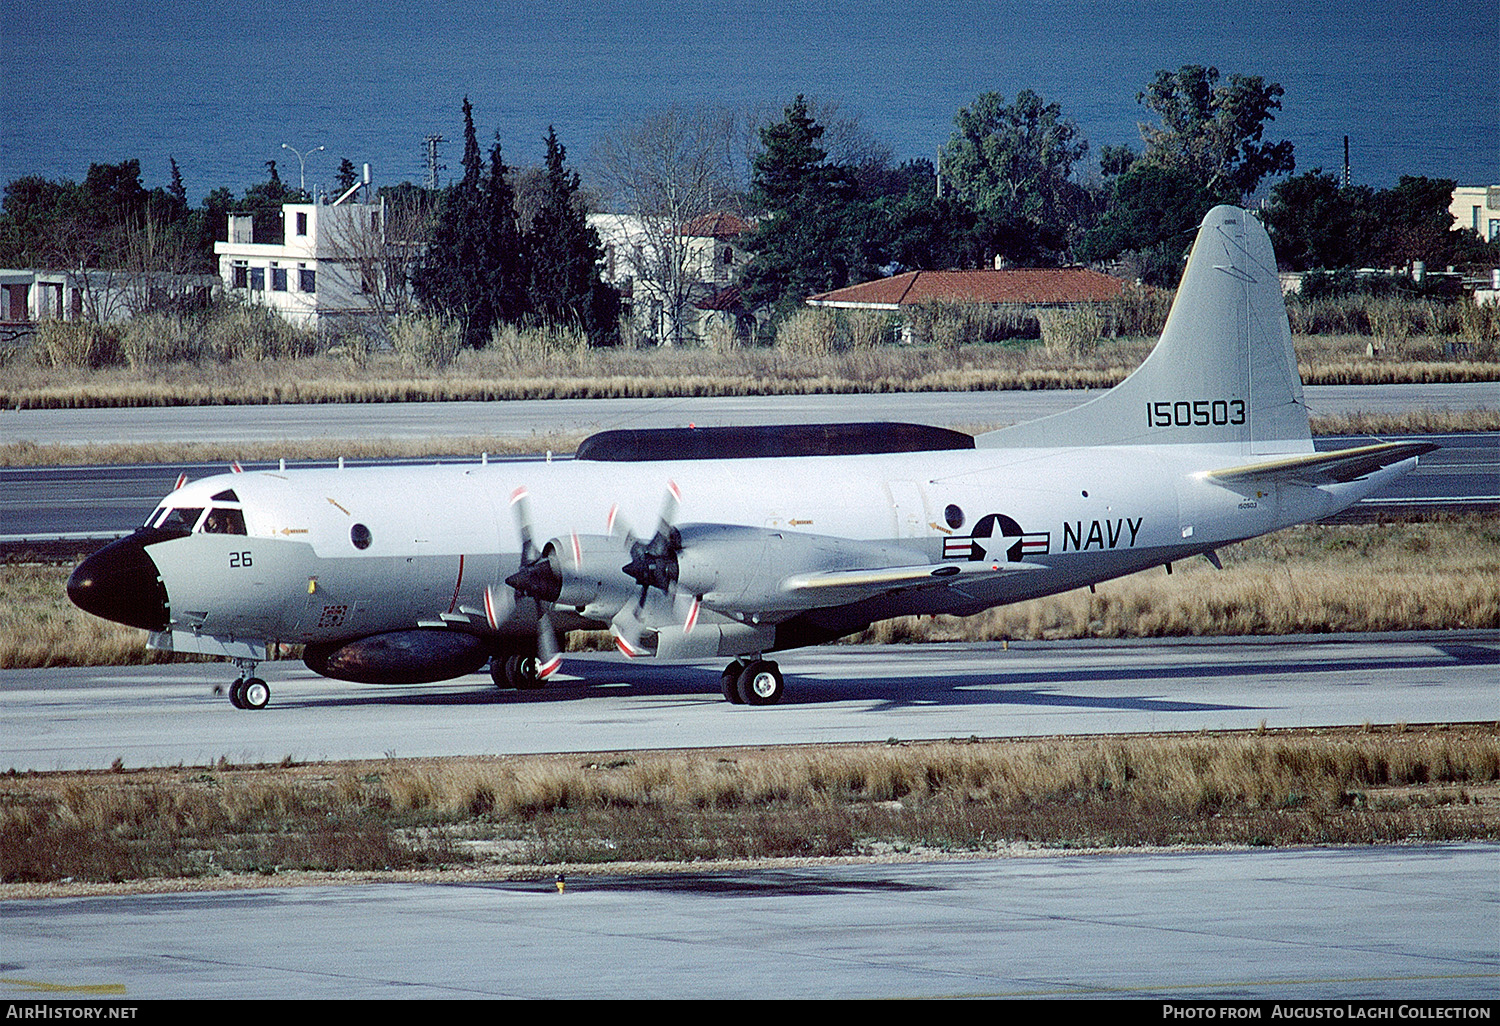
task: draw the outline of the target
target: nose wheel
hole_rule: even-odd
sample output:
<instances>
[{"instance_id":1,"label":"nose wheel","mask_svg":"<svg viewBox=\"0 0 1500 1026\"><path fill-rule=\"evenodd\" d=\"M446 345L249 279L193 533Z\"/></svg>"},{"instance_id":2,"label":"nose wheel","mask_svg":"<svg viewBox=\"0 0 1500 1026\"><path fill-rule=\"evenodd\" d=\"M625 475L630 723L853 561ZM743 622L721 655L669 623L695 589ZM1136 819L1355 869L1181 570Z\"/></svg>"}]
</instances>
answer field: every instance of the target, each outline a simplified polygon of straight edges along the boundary
<instances>
[{"instance_id":1,"label":"nose wheel","mask_svg":"<svg viewBox=\"0 0 1500 1026\"><path fill-rule=\"evenodd\" d=\"M490 670L492 679L497 687L503 689L533 690L545 687L545 678L541 672L541 665L538 657L526 655L514 655L506 656L496 655L491 659Z\"/></svg>"}]
</instances>

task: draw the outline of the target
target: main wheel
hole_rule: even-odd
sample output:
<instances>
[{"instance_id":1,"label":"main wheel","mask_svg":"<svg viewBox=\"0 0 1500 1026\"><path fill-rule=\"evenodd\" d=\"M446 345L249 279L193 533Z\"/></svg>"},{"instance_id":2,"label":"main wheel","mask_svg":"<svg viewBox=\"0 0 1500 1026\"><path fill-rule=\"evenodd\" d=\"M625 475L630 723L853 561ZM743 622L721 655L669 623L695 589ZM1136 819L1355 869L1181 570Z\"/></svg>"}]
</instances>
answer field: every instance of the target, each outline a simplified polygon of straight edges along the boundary
<instances>
[{"instance_id":1,"label":"main wheel","mask_svg":"<svg viewBox=\"0 0 1500 1026\"><path fill-rule=\"evenodd\" d=\"M733 704L744 704L738 690L738 680L744 669L744 665L738 660L734 660L723 672L721 676L721 692L726 700Z\"/></svg>"},{"instance_id":2,"label":"main wheel","mask_svg":"<svg viewBox=\"0 0 1500 1026\"><path fill-rule=\"evenodd\" d=\"M268 703L270 698L270 689L268 684L260 678L251 677L243 682L240 689L242 708L251 709L264 709Z\"/></svg>"},{"instance_id":3,"label":"main wheel","mask_svg":"<svg viewBox=\"0 0 1500 1026\"><path fill-rule=\"evenodd\" d=\"M243 709L246 707L244 703L244 688L246 683L244 678L237 678L230 686L228 692L229 699L232 706L237 709Z\"/></svg>"},{"instance_id":4,"label":"main wheel","mask_svg":"<svg viewBox=\"0 0 1500 1026\"><path fill-rule=\"evenodd\" d=\"M500 689L510 689L514 687L507 672L508 657L497 654L492 657L490 664L490 675L495 686Z\"/></svg>"},{"instance_id":5,"label":"main wheel","mask_svg":"<svg viewBox=\"0 0 1500 1026\"><path fill-rule=\"evenodd\" d=\"M757 660L747 665L738 678L737 687L740 696L746 705L767 705L779 703L784 693L784 681L776 662Z\"/></svg>"},{"instance_id":6,"label":"main wheel","mask_svg":"<svg viewBox=\"0 0 1500 1026\"><path fill-rule=\"evenodd\" d=\"M516 689L527 690L543 688L545 682L539 671L539 660L533 656L518 655L509 657L506 661L505 672L507 678Z\"/></svg>"}]
</instances>

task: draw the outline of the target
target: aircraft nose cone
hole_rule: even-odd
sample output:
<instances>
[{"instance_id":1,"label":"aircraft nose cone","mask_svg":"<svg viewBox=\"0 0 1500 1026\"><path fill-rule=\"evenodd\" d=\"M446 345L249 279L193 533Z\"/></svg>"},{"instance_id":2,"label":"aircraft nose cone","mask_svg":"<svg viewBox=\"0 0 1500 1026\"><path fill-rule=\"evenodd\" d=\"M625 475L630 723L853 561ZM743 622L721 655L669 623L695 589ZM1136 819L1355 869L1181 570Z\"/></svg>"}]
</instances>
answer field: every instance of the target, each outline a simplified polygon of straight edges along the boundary
<instances>
[{"instance_id":1,"label":"aircraft nose cone","mask_svg":"<svg viewBox=\"0 0 1500 1026\"><path fill-rule=\"evenodd\" d=\"M75 605L96 616L146 630L159 631L167 629L169 620L168 596L157 567L148 554L143 540L138 533L112 543L84 560L71 574L66 587L69 598Z\"/></svg>"}]
</instances>

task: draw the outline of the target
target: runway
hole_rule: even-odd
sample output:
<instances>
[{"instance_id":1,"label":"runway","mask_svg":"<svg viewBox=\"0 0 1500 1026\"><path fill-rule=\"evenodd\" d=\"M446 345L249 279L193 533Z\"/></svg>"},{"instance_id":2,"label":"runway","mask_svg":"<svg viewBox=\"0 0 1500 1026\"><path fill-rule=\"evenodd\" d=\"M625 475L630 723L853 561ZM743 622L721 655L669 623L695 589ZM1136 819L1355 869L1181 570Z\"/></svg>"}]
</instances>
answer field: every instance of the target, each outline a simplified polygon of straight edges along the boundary
<instances>
[{"instance_id":1,"label":"runway","mask_svg":"<svg viewBox=\"0 0 1500 1026\"><path fill-rule=\"evenodd\" d=\"M971 429L1010 424L1060 412L1102 394L1103 390L1027 390L769 396L527 400L484 402L437 402L16 410L0 410L0 437L13 441L70 445L123 442L271 442L284 440L467 437L493 435L523 437L553 433L586 433L613 428L631 428L893 420ZM1496 386L1490 382L1441 384L1306 386L1304 392L1309 414L1398 413L1417 409L1463 411L1497 407Z\"/></svg>"},{"instance_id":2,"label":"runway","mask_svg":"<svg viewBox=\"0 0 1500 1026\"><path fill-rule=\"evenodd\" d=\"M1075 853L1010 849L1009 856L904 864L788 865L650 875L572 876L560 895L551 881L389 883L0 902L0 994L12 1002L249 998L947 998L1492 1002L1500 992L1500 845L1475 843L1335 849ZM224 664L14 671L0 679L0 751L13 769L163 765L462 754L1125 732L1500 719L1500 631L1365 636L821 648L783 654L788 699L769 708L732 707L717 696L717 665L660 666L605 656L570 656L565 680L533 693L495 691L482 676L428 688L383 688L327 682L288 662L262 665L275 696L265 711L235 711L208 683L229 679Z\"/></svg>"},{"instance_id":3,"label":"runway","mask_svg":"<svg viewBox=\"0 0 1500 1026\"><path fill-rule=\"evenodd\" d=\"M629 662L616 654L569 655L558 678L538 692L499 691L483 673L440 685L400 688L323 680L295 661L261 664L273 698L265 711L236 711L212 687L229 683L235 671L224 663L9 671L0 680L0 769L31 770L158 766L354 759L985 737L1006 737L1315 726L1500 720L1500 631L1456 631L1401 634L1125 641L1083 641L822 647L777 655L788 684L783 704L770 707L731 706L718 695L720 665Z\"/></svg>"},{"instance_id":4,"label":"runway","mask_svg":"<svg viewBox=\"0 0 1500 1026\"><path fill-rule=\"evenodd\" d=\"M560 895L549 881L447 885L398 884L0 902L0 994L12 1003L225 998L380 999L489 998L675 999L1108 998L1153 999L1140 1010L1162 1019L1161 1000L1435 1001L1491 1005L1500 991L1500 900L1494 845L1468 844L1365 849L1073 854L906 865L833 866L659 876L574 878Z\"/></svg>"}]
</instances>

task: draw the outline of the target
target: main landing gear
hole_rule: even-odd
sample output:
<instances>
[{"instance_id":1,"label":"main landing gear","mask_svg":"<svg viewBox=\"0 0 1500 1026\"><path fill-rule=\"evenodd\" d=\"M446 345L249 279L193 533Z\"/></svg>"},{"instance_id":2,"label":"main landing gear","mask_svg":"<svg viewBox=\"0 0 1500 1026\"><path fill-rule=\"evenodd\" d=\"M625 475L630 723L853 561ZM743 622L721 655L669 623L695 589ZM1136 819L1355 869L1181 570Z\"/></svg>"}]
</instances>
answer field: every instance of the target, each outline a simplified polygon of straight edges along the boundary
<instances>
[{"instance_id":1,"label":"main landing gear","mask_svg":"<svg viewBox=\"0 0 1500 1026\"><path fill-rule=\"evenodd\" d=\"M236 709L264 709L268 703L270 698L270 687L264 680L253 675L257 662L246 660L236 660L242 675L229 687L229 700Z\"/></svg>"},{"instance_id":2,"label":"main landing gear","mask_svg":"<svg viewBox=\"0 0 1500 1026\"><path fill-rule=\"evenodd\" d=\"M744 663L736 659L721 674L721 691L726 700L734 704L769 705L779 703L784 693L784 680L777 663L756 658Z\"/></svg>"},{"instance_id":3,"label":"main landing gear","mask_svg":"<svg viewBox=\"0 0 1500 1026\"><path fill-rule=\"evenodd\" d=\"M512 655L508 656L497 654L490 660L490 673L495 686L502 689L532 690L542 688L546 682L540 673L540 663L537 657L526 655Z\"/></svg>"}]
</instances>

